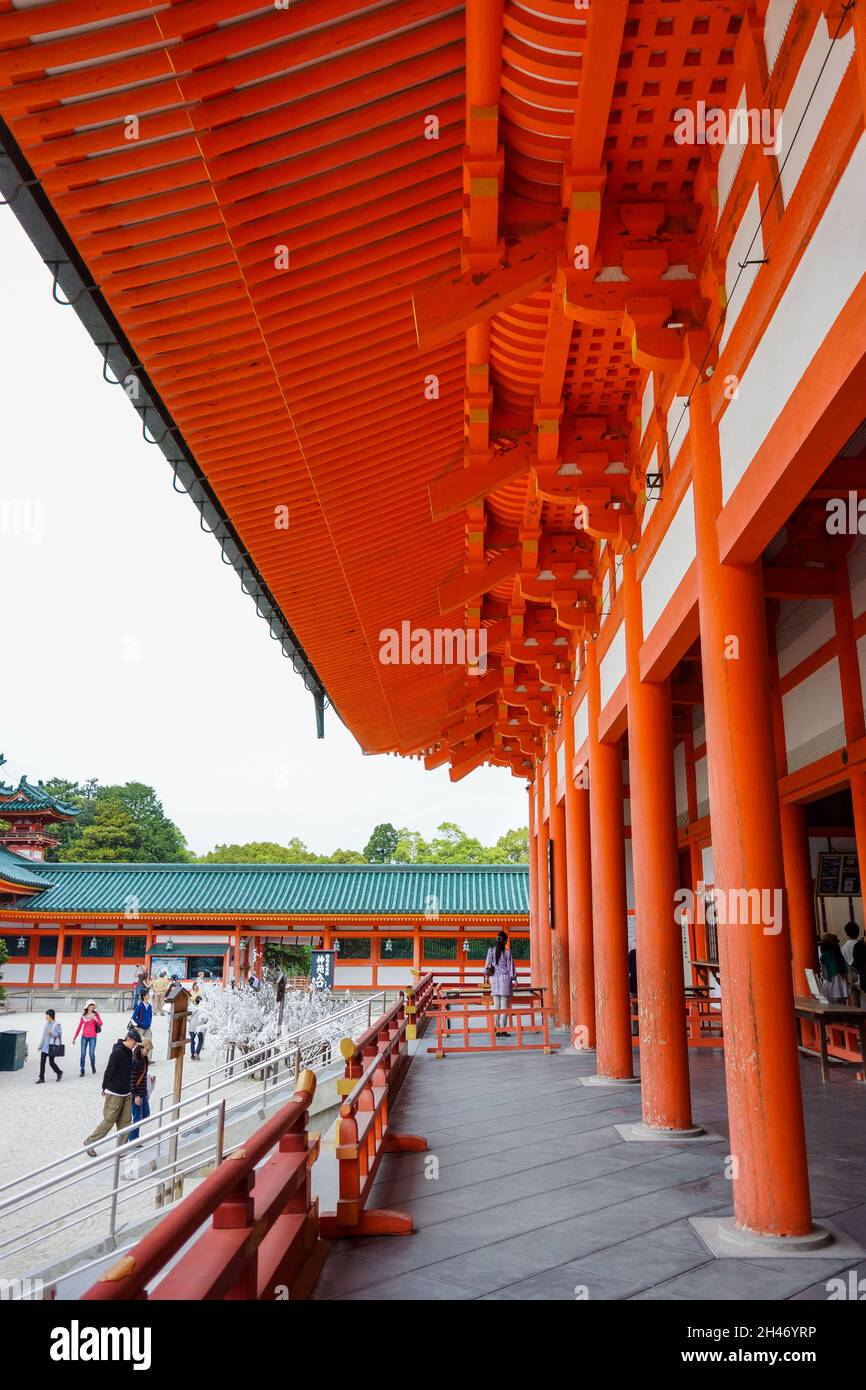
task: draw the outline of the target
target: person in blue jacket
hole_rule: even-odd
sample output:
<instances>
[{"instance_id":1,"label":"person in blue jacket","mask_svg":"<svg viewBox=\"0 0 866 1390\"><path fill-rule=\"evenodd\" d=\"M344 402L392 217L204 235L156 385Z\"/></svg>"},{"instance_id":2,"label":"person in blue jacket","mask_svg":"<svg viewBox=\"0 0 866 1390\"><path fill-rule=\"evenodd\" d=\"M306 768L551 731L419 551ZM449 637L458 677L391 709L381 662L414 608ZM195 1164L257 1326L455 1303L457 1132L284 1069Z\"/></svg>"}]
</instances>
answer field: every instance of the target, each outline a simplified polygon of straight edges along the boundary
<instances>
[{"instance_id":1,"label":"person in blue jacket","mask_svg":"<svg viewBox=\"0 0 866 1390\"><path fill-rule=\"evenodd\" d=\"M149 989L145 987L139 1000L134 1007L131 1018L132 1025L137 1029L142 1039L151 1042L152 1038L151 1027L153 1011L151 1002Z\"/></svg>"}]
</instances>

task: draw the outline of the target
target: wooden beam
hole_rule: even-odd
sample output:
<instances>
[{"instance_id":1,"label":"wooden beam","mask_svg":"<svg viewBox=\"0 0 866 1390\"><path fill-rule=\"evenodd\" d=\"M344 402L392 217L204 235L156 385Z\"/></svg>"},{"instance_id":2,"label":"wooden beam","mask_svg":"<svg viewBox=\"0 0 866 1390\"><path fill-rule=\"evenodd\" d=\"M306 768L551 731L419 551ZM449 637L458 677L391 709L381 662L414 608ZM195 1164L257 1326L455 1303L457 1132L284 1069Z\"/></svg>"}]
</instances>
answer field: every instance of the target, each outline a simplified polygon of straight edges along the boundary
<instances>
[{"instance_id":1,"label":"wooden beam","mask_svg":"<svg viewBox=\"0 0 866 1390\"><path fill-rule=\"evenodd\" d=\"M833 573L821 567L802 567L794 568L769 566L764 568L764 590L766 598L804 599L815 598L832 598L836 590Z\"/></svg>"},{"instance_id":2,"label":"wooden beam","mask_svg":"<svg viewBox=\"0 0 866 1390\"><path fill-rule=\"evenodd\" d=\"M466 573L461 571L445 580L439 587L440 613L447 613L482 595L517 573L521 562L521 547L515 546L501 553L481 569Z\"/></svg>"},{"instance_id":3,"label":"wooden beam","mask_svg":"<svg viewBox=\"0 0 866 1390\"><path fill-rule=\"evenodd\" d=\"M492 318L496 313L552 284L556 273L557 254L563 247L563 229L558 223L522 238L506 238L505 260L491 271L465 275L458 270L449 271L418 288L413 295L413 307L418 345L421 351L455 340L468 328Z\"/></svg>"},{"instance_id":4,"label":"wooden beam","mask_svg":"<svg viewBox=\"0 0 866 1390\"><path fill-rule=\"evenodd\" d=\"M527 437L513 449L493 456L489 461L461 466L434 480L428 485L432 518L438 520L464 510L469 506L480 501L491 492L527 471L536 457L535 439Z\"/></svg>"}]
</instances>

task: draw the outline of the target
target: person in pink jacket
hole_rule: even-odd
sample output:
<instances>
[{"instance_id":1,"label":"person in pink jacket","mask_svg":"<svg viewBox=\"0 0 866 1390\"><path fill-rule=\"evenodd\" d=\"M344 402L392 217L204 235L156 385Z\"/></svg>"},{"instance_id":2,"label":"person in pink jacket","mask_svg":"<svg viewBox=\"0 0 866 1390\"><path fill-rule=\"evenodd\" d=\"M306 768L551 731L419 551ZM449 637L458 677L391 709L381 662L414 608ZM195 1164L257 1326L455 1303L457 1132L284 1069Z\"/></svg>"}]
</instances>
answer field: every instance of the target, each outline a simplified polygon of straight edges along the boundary
<instances>
[{"instance_id":1,"label":"person in pink jacket","mask_svg":"<svg viewBox=\"0 0 866 1390\"><path fill-rule=\"evenodd\" d=\"M81 1032L80 1057L80 1076L85 1076L86 1057L89 1051L92 1074L96 1071L95 1059L96 1039L103 1026L101 1018L97 1010L95 1000L87 1000L73 1039L73 1044Z\"/></svg>"}]
</instances>

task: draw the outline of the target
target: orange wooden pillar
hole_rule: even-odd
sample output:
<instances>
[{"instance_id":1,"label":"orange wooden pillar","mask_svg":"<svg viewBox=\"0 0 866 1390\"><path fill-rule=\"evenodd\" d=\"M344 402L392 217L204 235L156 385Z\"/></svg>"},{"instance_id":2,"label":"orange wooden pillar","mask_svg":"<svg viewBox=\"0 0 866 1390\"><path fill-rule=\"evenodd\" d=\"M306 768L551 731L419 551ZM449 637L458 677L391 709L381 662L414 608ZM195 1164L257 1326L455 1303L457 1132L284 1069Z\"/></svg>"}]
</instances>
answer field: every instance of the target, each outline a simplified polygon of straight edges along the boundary
<instances>
[{"instance_id":1,"label":"orange wooden pillar","mask_svg":"<svg viewBox=\"0 0 866 1390\"><path fill-rule=\"evenodd\" d=\"M529 870L529 929L530 951L530 979L533 984L539 983L537 976L537 965L539 956L538 905L538 846L536 801L534 784L529 784L528 793L528 817L529 831L528 848Z\"/></svg>"},{"instance_id":2,"label":"orange wooden pillar","mask_svg":"<svg viewBox=\"0 0 866 1390\"><path fill-rule=\"evenodd\" d=\"M783 803L779 806L788 922L791 942L793 984L795 993L808 996L810 992L805 975L806 969L818 969L818 955L814 894L805 806L800 803Z\"/></svg>"},{"instance_id":3,"label":"orange wooden pillar","mask_svg":"<svg viewBox=\"0 0 866 1390\"><path fill-rule=\"evenodd\" d=\"M595 980L597 1076L613 1080L628 1080L634 1076L628 967L628 938L624 838L622 759L619 743L602 743L597 735L600 709L600 683L596 643L590 640L587 651L587 684L589 715L589 758L592 888L593 945Z\"/></svg>"},{"instance_id":4,"label":"orange wooden pillar","mask_svg":"<svg viewBox=\"0 0 866 1390\"><path fill-rule=\"evenodd\" d=\"M549 992L552 988L552 966L549 857L549 825L544 816L545 778L540 764L536 780L536 807L538 822L538 977L536 982ZM550 1003L549 993L546 1002Z\"/></svg>"},{"instance_id":5,"label":"orange wooden pillar","mask_svg":"<svg viewBox=\"0 0 866 1390\"><path fill-rule=\"evenodd\" d=\"M63 929L59 927L58 933L53 986L56 990L60 988L62 981L62 968L64 956L65 936Z\"/></svg>"},{"instance_id":6,"label":"orange wooden pillar","mask_svg":"<svg viewBox=\"0 0 866 1390\"><path fill-rule=\"evenodd\" d=\"M817 940L812 876L805 806L780 801L780 827L782 846L786 914L791 946L793 987L795 994L810 995L804 970L817 968ZM773 725L777 778L783 777L788 770L784 720L774 628L778 609L776 604L769 604L768 620L771 630L769 644Z\"/></svg>"},{"instance_id":7,"label":"orange wooden pillar","mask_svg":"<svg viewBox=\"0 0 866 1390\"><path fill-rule=\"evenodd\" d=\"M628 551L623 560L624 609L626 630L629 778L636 921L636 945L643 1122L652 1129L693 1131L692 1125L681 928L675 917L676 894L680 886L670 682L642 682L639 664L643 633L642 596L635 570L635 555Z\"/></svg>"},{"instance_id":8,"label":"orange wooden pillar","mask_svg":"<svg viewBox=\"0 0 866 1390\"><path fill-rule=\"evenodd\" d=\"M554 1027L568 1027L569 1020L568 902L567 883L567 851L564 801L556 803L557 764L556 750L551 739L549 746L548 792L550 809L549 822L552 850L551 858L553 875L551 898L553 911L550 936L552 959L551 1001Z\"/></svg>"},{"instance_id":9,"label":"orange wooden pillar","mask_svg":"<svg viewBox=\"0 0 866 1390\"><path fill-rule=\"evenodd\" d=\"M589 792L585 787L578 788L574 780L575 739L573 717L567 705L564 712L566 866L568 902L569 1016L572 1045L581 1050L595 1049L596 1039L592 922L592 882Z\"/></svg>"},{"instance_id":10,"label":"orange wooden pillar","mask_svg":"<svg viewBox=\"0 0 866 1390\"><path fill-rule=\"evenodd\" d=\"M742 1230L767 1236L803 1236L812 1226L790 963L790 941L782 923L767 924L764 898L782 890L783 870L763 583L760 563L735 566L721 563L716 521L721 509L721 460L707 387L701 382L691 398L691 430L698 587L715 886L731 909L718 929L727 1094L733 1164L733 1195L736 1225Z\"/></svg>"}]
</instances>

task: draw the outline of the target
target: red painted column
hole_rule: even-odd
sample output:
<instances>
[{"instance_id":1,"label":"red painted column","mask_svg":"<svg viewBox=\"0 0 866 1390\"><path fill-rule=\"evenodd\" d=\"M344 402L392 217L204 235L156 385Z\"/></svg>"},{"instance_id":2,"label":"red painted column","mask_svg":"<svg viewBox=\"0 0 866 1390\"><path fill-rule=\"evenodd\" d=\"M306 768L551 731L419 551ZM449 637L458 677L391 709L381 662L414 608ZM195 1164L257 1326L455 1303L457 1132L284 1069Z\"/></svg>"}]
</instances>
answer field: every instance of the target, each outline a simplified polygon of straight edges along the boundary
<instances>
[{"instance_id":1,"label":"red painted column","mask_svg":"<svg viewBox=\"0 0 866 1390\"><path fill-rule=\"evenodd\" d=\"M642 595L636 576L634 554L628 551L623 560L623 573L627 666L629 779L636 920L636 946L643 1122L652 1129L689 1130L692 1126L681 929L675 917L676 894L680 886L670 684L641 681L639 663L643 634Z\"/></svg>"},{"instance_id":2,"label":"red painted column","mask_svg":"<svg viewBox=\"0 0 866 1390\"><path fill-rule=\"evenodd\" d=\"M62 967L64 955L65 935L63 929L58 927L58 941L56 954L53 987L59 989L62 982Z\"/></svg>"},{"instance_id":3,"label":"red painted column","mask_svg":"<svg viewBox=\"0 0 866 1390\"><path fill-rule=\"evenodd\" d=\"M804 970L817 968L818 960L814 895L805 805L780 801L780 824L787 919L791 945L793 986L795 994L808 996L810 992ZM772 628L769 644L773 724L777 779L787 774L787 754L775 637L775 606L771 604L768 620Z\"/></svg>"},{"instance_id":4,"label":"red painted column","mask_svg":"<svg viewBox=\"0 0 866 1390\"><path fill-rule=\"evenodd\" d=\"M587 684L589 708L589 759L592 885L593 941L595 975L597 1075L604 1078L627 1079L633 1076L633 1063L628 966L628 936L624 841L622 762L620 745L599 741L600 686L596 644L590 640L587 655Z\"/></svg>"},{"instance_id":5,"label":"red painted column","mask_svg":"<svg viewBox=\"0 0 866 1390\"><path fill-rule=\"evenodd\" d=\"M585 787L578 788L574 780L575 734L572 714L566 705L564 712L565 774L565 819L567 854L569 985L570 1027L573 1047L583 1050L595 1049L596 1039L592 922L592 882L589 792Z\"/></svg>"},{"instance_id":6,"label":"red painted column","mask_svg":"<svg viewBox=\"0 0 866 1390\"><path fill-rule=\"evenodd\" d=\"M539 829L538 838L538 900L539 904L538 921L539 950L538 955L538 984L549 992L545 1002L550 1003L550 992L552 988L552 957L550 921L550 887L548 867L549 826L544 817L545 778L540 764L536 781L536 803Z\"/></svg>"},{"instance_id":7,"label":"red painted column","mask_svg":"<svg viewBox=\"0 0 866 1390\"><path fill-rule=\"evenodd\" d=\"M530 977L532 985L540 983L538 968L540 947L539 936L538 863L537 806L534 784L530 784L528 791L529 809L528 813L529 829L528 849L529 867L529 919L530 955Z\"/></svg>"},{"instance_id":8,"label":"red painted column","mask_svg":"<svg viewBox=\"0 0 866 1390\"><path fill-rule=\"evenodd\" d=\"M731 1138L735 1219L739 1228L773 1237L808 1234L812 1225L790 963L790 942L784 925L767 928L766 914L742 890L775 893L783 886L783 872L763 585L761 564L736 565L721 564L716 523L722 504L719 442L706 386L698 384L690 409L698 586L715 885L727 904L737 903L735 925L718 925L726 1081Z\"/></svg>"},{"instance_id":9,"label":"red painted column","mask_svg":"<svg viewBox=\"0 0 866 1390\"><path fill-rule=\"evenodd\" d=\"M552 739L549 743L549 767L548 782L553 871L553 921L550 935L552 956L552 992L553 1022L556 1027L567 1027L569 1022L568 908L566 832L564 801L556 802L557 768L556 749Z\"/></svg>"}]
</instances>

